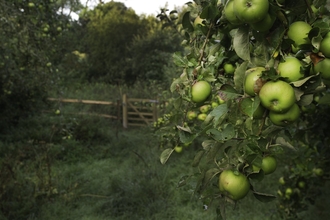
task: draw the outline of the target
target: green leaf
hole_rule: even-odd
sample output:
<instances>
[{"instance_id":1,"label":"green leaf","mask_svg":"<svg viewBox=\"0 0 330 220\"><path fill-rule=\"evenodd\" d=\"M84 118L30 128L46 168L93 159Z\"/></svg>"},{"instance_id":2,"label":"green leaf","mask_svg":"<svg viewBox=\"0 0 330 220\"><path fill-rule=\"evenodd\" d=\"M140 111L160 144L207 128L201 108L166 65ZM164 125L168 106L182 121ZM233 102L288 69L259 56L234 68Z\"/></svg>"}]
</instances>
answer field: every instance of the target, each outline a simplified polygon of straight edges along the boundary
<instances>
[{"instance_id":1,"label":"green leaf","mask_svg":"<svg viewBox=\"0 0 330 220\"><path fill-rule=\"evenodd\" d=\"M330 93L326 94L320 98L319 102L317 103L321 104L325 104L330 105L330 94L328 94Z\"/></svg>"},{"instance_id":2,"label":"green leaf","mask_svg":"<svg viewBox=\"0 0 330 220\"><path fill-rule=\"evenodd\" d=\"M180 52L175 52L172 57L173 57L173 61L175 64L176 65L180 67L184 67L188 66L188 62L189 62L186 58L182 56Z\"/></svg>"},{"instance_id":3,"label":"green leaf","mask_svg":"<svg viewBox=\"0 0 330 220\"><path fill-rule=\"evenodd\" d=\"M240 93L242 92L242 88L244 87L243 84L244 84L245 74L248 64L248 62L244 62L236 68L234 75L234 82L236 90Z\"/></svg>"},{"instance_id":4,"label":"green leaf","mask_svg":"<svg viewBox=\"0 0 330 220\"><path fill-rule=\"evenodd\" d=\"M217 15L217 8L213 6L210 3L208 6L204 7L202 13L200 14L200 18L204 19L208 19L213 20Z\"/></svg>"},{"instance_id":5,"label":"green leaf","mask_svg":"<svg viewBox=\"0 0 330 220\"><path fill-rule=\"evenodd\" d=\"M207 170L204 175L202 181L201 190L202 192L209 183L210 183L213 178L221 172L218 168L212 168L208 170Z\"/></svg>"},{"instance_id":6,"label":"green leaf","mask_svg":"<svg viewBox=\"0 0 330 220\"><path fill-rule=\"evenodd\" d=\"M311 40L312 45L316 48L319 49L320 43L322 40L322 36L320 34L320 28L316 27L315 27L311 29L308 35L308 36Z\"/></svg>"},{"instance_id":7,"label":"green leaf","mask_svg":"<svg viewBox=\"0 0 330 220\"><path fill-rule=\"evenodd\" d=\"M291 82L291 85L292 83L295 87L299 87L306 83L307 81L314 77L315 77L315 75L311 75L311 76L306 77L301 80L295 81L296 82Z\"/></svg>"},{"instance_id":8,"label":"green leaf","mask_svg":"<svg viewBox=\"0 0 330 220\"><path fill-rule=\"evenodd\" d=\"M263 137L266 137L271 135L273 133L279 133L277 132L283 129L283 127L273 125L268 127L261 133L262 138Z\"/></svg>"},{"instance_id":9,"label":"green leaf","mask_svg":"<svg viewBox=\"0 0 330 220\"><path fill-rule=\"evenodd\" d=\"M185 144L186 143L191 143L197 136L197 134L193 134L186 131L180 130L179 131L179 137L181 142Z\"/></svg>"},{"instance_id":10,"label":"green leaf","mask_svg":"<svg viewBox=\"0 0 330 220\"><path fill-rule=\"evenodd\" d=\"M220 118L224 116L228 111L228 109L227 105L223 104L221 105L220 105L213 109L209 114L209 115L214 116L214 121L217 122L218 122Z\"/></svg>"},{"instance_id":11,"label":"green leaf","mask_svg":"<svg viewBox=\"0 0 330 220\"><path fill-rule=\"evenodd\" d=\"M170 87L170 91L173 93L175 90L176 92L177 86L179 86L182 82L181 78L176 78L178 79L175 79L172 83Z\"/></svg>"},{"instance_id":12,"label":"green leaf","mask_svg":"<svg viewBox=\"0 0 330 220\"><path fill-rule=\"evenodd\" d=\"M264 176L264 172L261 168L258 172L253 172L248 175L248 178L259 181L262 181L263 180L265 175Z\"/></svg>"},{"instance_id":13,"label":"green leaf","mask_svg":"<svg viewBox=\"0 0 330 220\"><path fill-rule=\"evenodd\" d=\"M306 95L301 96L299 101L298 104L298 105L302 106L306 106L312 103L314 95L313 97L313 94L308 94Z\"/></svg>"},{"instance_id":14,"label":"green leaf","mask_svg":"<svg viewBox=\"0 0 330 220\"><path fill-rule=\"evenodd\" d=\"M238 28L234 36L233 42L233 46L235 51L239 57L245 61L250 61L250 44L249 27L247 26L243 26L239 28Z\"/></svg>"},{"instance_id":15,"label":"green leaf","mask_svg":"<svg viewBox=\"0 0 330 220\"><path fill-rule=\"evenodd\" d=\"M161 164L162 164L164 165L170 157L174 150L173 148L168 148L166 149L162 152L160 156L160 160Z\"/></svg>"},{"instance_id":16,"label":"green leaf","mask_svg":"<svg viewBox=\"0 0 330 220\"><path fill-rule=\"evenodd\" d=\"M216 143L216 141L212 140L205 140L202 142L202 146L205 151L209 151L212 147L213 148Z\"/></svg>"},{"instance_id":17,"label":"green leaf","mask_svg":"<svg viewBox=\"0 0 330 220\"><path fill-rule=\"evenodd\" d=\"M236 98L240 96L243 96L235 90L232 86L228 84L223 84L225 85L222 85L219 92L218 93L218 94L221 98L222 99L226 101L230 99L232 99Z\"/></svg>"},{"instance_id":18,"label":"green leaf","mask_svg":"<svg viewBox=\"0 0 330 220\"><path fill-rule=\"evenodd\" d=\"M202 150L198 152L195 156L192 163L192 167L194 167L198 166L201 160L204 155L205 151L203 150Z\"/></svg>"},{"instance_id":19,"label":"green leaf","mask_svg":"<svg viewBox=\"0 0 330 220\"><path fill-rule=\"evenodd\" d=\"M253 99L252 99L249 97L242 99L239 106L240 106L240 111L241 109L242 113L250 117L253 117L253 115L256 110L260 104L260 100L258 96L257 96Z\"/></svg>"},{"instance_id":20,"label":"green leaf","mask_svg":"<svg viewBox=\"0 0 330 220\"><path fill-rule=\"evenodd\" d=\"M214 139L217 141L225 141L229 140L233 138L235 134L234 126L232 124L228 124L226 125L225 125L224 129L220 131L214 128L210 129L207 131L205 132L209 135Z\"/></svg>"},{"instance_id":21,"label":"green leaf","mask_svg":"<svg viewBox=\"0 0 330 220\"><path fill-rule=\"evenodd\" d=\"M269 194L268 194L257 192L254 191L253 194L255 197L257 199L262 202L265 202L263 203L274 201L272 200L276 199L276 196Z\"/></svg>"},{"instance_id":22,"label":"green leaf","mask_svg":"<svg viewBox=\"0 0 330 220\"><path fill-rule=\"evenodd\" d=\"M293 150L297 150L295 147L288 142L282 137L277 137L276 140L276 144L278 144L282 146L287 147Z\"/></svg>"},{"instance_id":23,"label":"green leaf","mask_svg":"<svg viewBox=\"0 0 330 220\"><path fill-rule=\"evenodd\" d=\"M189 11L187 12L183 15L182 22L182 24L183 28L187 30L189 32L193 32L194 30L194 28L190 20L190 13Z\"/></svg>"}]
</instances>

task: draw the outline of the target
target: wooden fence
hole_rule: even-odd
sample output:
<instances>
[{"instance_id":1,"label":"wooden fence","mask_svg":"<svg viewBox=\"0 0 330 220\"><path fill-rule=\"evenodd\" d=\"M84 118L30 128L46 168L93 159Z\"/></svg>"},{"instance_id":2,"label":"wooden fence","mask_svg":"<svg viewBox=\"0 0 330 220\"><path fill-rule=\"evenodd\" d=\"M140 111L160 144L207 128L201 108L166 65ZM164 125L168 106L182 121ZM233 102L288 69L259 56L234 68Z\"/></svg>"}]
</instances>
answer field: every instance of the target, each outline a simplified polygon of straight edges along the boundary
<instances>
[{"instance_id":1,"label":"wooden fence","mask_svg":"<svg viewBox=\"0 0 330 220\"><path fill-rule=\"evenodd\" d=\"M121 121L124 128L128 128L130 126L144 126L157 121L161 110L159 101L156 98L155 100L149 99L129 98L125 93L121 99L114 102L104 101L88 100L72 99L52 98L48 98L49 102L50 101L65 103L76 103L92 105L105 105L109 106L109 111L112 110L111 112L117 112L114 114L102 114L90 112L77 112L73 114L93 115L112 119Z\"/></svg>"}]
</instances>

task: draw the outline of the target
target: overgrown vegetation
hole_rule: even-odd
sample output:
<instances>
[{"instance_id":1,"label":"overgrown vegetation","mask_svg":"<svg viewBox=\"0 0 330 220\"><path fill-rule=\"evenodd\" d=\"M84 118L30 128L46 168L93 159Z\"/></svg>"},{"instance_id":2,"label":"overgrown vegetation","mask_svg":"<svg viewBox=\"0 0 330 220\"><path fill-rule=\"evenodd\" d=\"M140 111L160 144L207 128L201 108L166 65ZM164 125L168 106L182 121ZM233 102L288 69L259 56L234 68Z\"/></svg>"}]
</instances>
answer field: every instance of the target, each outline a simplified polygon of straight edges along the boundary
<instances>
[{"instance_id":1,"label":"overgrown vegetation","mask_svg":"<svg viewBox=\"0 0 330 220\"><path fill-rule=\"evenodd\" d=\"M193 75L193 81L202 79L211 80L214 74L228 82L236 77L224 74L223 62L228 61L236 65L240 58L231 51L232 59L223 58L218 39L211 41L205 41L209 29L221 27L211 24L219 13L214 10L223 8L222 1L208 0L190 2L187 7L172 11L161 9L158 17L140 16L120 2L101 3L93 9L83 7L79 0L0 0L0 74L0 220L87 219L97 220L108 219L219 219L220 212L226 212L227 219L317 219L328 219L329 188L327 168L329 164L328 151L328 94L318 93L320 101L311 96L314 109L306 109L301 117L307 122L300 127L308 128L299 131L292 142L298 147L296 152L289 149L278 151L278 168L272 175L264 177L263 181L251 180L254 187L278 197L267 203L259 203L251 192L235 205L228 203L220 207L217 198L209 200L211 193L219 193L218 182L205 182L203 170L209 165L208 161L193 156L205 149L202 138L195 136L193 142L184 125L201 128L201 122L186 122L186 113L182 107L182 102L190 99L189 95L180 100L177 93L171 98L170 91L182 91L182 96L190 89L187 74ZM48 101L48 97L120 102L123 94L133 98L156 99L167 104L162 107L165 112L156 123L145 127L123 129L121 121L78 113L95 113L117 114L117 109L107 106L96 106ZM166 166L162 165L159 156L168 147L173 155L166 158ZM215 53L207 57L217 68L207 70L208 60L203 57L207 53ZM174 152L173 147L187 141L181 153ZM175 66L188 67L188 71L172 82L182 71ZM204 20L193 24L194 20L203 11ZM78 20L72 20L69 15L72 11L80 15ZM220 40L222 46L230 41L231 34ZM289 187L294 192L290 198L283 196ZM314 167L322 168L326 174L318 175ZM210 186L210 191L205 190L200 194L201 186ZM244 116L238 120L229 119L236 123L248 117ZM217 45L210 49L208 43ZM322 1L315 1L318 7ZM178 127L181 131L178 137Z\"/></svg>"}]
</instances>

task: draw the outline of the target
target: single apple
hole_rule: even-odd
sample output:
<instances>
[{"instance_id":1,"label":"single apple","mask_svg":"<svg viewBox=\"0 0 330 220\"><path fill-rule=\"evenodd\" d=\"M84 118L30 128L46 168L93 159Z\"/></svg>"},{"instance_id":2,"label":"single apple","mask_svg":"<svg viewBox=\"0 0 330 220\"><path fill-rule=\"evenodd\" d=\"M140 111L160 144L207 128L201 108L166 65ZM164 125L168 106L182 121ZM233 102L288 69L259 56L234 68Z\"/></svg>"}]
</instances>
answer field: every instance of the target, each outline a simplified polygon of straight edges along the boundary
<instances>
[{"instance_id":1,"label":"single apple","mask_svg":"<svg viewBox=\"0 0 330 220\"><path fill-rule=\"evenodd\" d=\"M194 111L189 111L187 114L188 121L189 120L193 120L197 117L197 113Z\"/></svg>"},{"instance_id":2,"label":"single apple","mask_svg":"<svg viewBox=\"0 0 330 220\"><path fill-rule=\"evenodd\" d=\"M295 102L294 104L290 109L283 113L281 113L270 111L269 113L269 117L273 124L280 126L285 126L290 124L294 122L298 119L300 115L300 111L299 107Z\"/></svg>"},{"instance_id":3,"label":"single apple","mask_svg":"<svg viewBox=\"0 0 330 220\"><path fill-rule=\"evenodd\" d=\"M316 73L320 73L321 77L325 79L330 79L330 58L324 58L324 59L320 61L315 65L313 67L313 71L316 75Z\"/></svg>"},{"instance_id":4,"label":"single apple","mask_svg":"<svg viewBox=\"0 0 330 220\"><path fill-rule=\"evenodd\" d=\"M294 57L286 57L283 61L279 63L277 70L280 76L281 76L287 79L288 82L293 82L298 80L304 77L304 75L301 71L302 65L299 59L298 59Z\"/></svg>"},{"instance_id":5,"label":"single apple","mask_svg":"<svg viewBox=\"0 0 330 220\"><path fill-rule=\"evenodd\" d=\"M226 63L225 65L224 63L223 69L224 67L224 72L227 74L234 74L235 71L235 67L231 64L230 63Z\"/></svg>"},{"instance_id":6,"label":"single apple","mask_svg":"<svg viewBox=\"0 0 330 220\"><path fill-rule=\"evenodd\" d=\"M181 153L183 151L183 147L178 145L177 145L174 147L174 151L178 153Z\"/></svg>"},{"instance_id":7,"label":"single apple","mask_svg":"<svg viewBox=\"0 0 330 220\"><path fill-rule=\"evenodd\" d=\"M259 93L260 100L262 105L266 108L274 112L283 113L290 109L296 101L295 93L294 90L291 85L286 82L281 80L276 80L278 81L269 81L263 85Z\"/></svg>"},{"instance_id":8,"label":"single apple","mask_svg":"<svg viewBox=\"0 0 330 220\"><path fill-rule=\"evenodd\" d=\"M233 25L239 25L243 24L243 23L236 15L234 11L234 0L229 0L226 4L224 8L224 15L227 20Z\"/></svg>"},{"instance_id":9,"label":"single apple","mask_svg":"<svg viewBox=\"0 0 330 220\"><path fill-rule=\"evenodd\" d=\"M245 74L245 78L244 87L245 93L251 96L254 96L259 93L259 92L261 88L265 82L259 77L261 76L263 71L265 71L265 68L263 67L257 67L249 69L248 69Z\"/></svg>"},{"instance_id":10,"label":"single apple","mask_svg":"<svg viewBox=\"0 0 330 220\"><path fill-rule=\"evenodd\" d=\"M192 86L191 91L192 101L196 103L201 103L203 102L210 96L211 92L212 89L210 84L206 81L198 81Z\"/></svg>"},{"instance_id":11,"label":"single apple","mask_svg":"<svg viewBox=\"0 0 330 220\"><path fill-rule=\"evenodd\" d=\"M244 22L249 24L256 23L264 19L268 13L269 5L269 4L268 0L234 0L234 5L233 3L234 11L234 12L239 19Z\"/></svg>"},{"instance_id":12,"label":"single apple","mask_svg":"<svg viewBox=\"0 0 330 220\"><path fill-rule=\"evenodd\" d=\"M288 38L294 41L295 48L296 47L298 47L303 44L310 44L310 39L309 41L308 35L311 29L312 29L311 25L303 21L295 21L297 22L293 22L289 27L287 34Z\"/></svg>"},{"instance_id":13,"label":"single apple","mask_svg":"<svg viewBox=\"0 0 330 220\"><path fill-rule=\"evenodd\" d=\"M273 25L276 19L276 16L274 16L268 13L265 17L265 18L260 21L259 22L250 24L251 27L255 30L261 32L267 32Z\"/></svg>"},{"instance_id":14,"label":"single apple","mask_svg":"<svg viewBox=\"0 0 330 220\"><path fill-rule=\"evenodd\" d=\"M324 38L320 43L320 45L319 49L325 57L330 58L330 32L328 32Z\"/></svg>"},{"instance_id":15,"label":"single apple","mask_svg":"<svg viewBox=\"0 0 330 220\"><path fill-rule=\"evenodd\" d=\"M206 113L210 110L211 106L209 105L204 105L199 108L199 109L201 113Z\"/></svg>"},{"instance_id":16,"label":"single apple","mask_svg":"<svg viewBox=\"0 0 330 220\"><path fill-rule=\"evenodd\" d=\"M201 121L205 121L205 120L207 116L207 114L205 113L200 113L199 115L198 113L197 119Z\"/></svg>"},{"instance_id":17,"label":"single apple","mask_svg":"<svg viewBox=\"0 0 330 220\"><path fill-rule=\"evenodd\" d=\"M217 102L213 102L212 101L211 106L213 109L217 107L219 104Z\"/></svg>"}]
</instances>

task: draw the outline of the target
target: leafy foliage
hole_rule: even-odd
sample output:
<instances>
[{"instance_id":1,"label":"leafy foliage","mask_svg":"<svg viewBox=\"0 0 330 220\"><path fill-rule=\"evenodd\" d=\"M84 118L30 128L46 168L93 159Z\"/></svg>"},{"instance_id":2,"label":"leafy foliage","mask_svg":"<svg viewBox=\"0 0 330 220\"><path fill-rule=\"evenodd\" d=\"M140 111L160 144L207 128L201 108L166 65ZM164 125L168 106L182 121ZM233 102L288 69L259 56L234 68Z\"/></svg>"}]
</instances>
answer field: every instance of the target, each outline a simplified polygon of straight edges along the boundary
<instances>
[{"instance_id":1,"label":"leafy foliage","mask_svg":"<svg viewBox=\"0 0 330 220\"><path fill-rule=\"evenodd\" d=\"M274 199L275 196L254 190L264 178L264 171L255 171L252 166L261 167L263 156L274 155L280 160L287 148L293 151L300 149L301 142L296 142L304 137L303 133L307 131L320 112L327 112L329 102L325 101L329 91L327 77L312 71L319 43L330 30L328 23L329 12L324 1L315 1L313 7L318 9L313 11L311 2L305 1L286 2L281 4L276 1L269 1L270 13L276 14L276 19L272 26L266 31L256 31L251 24L244 24L239 25L230 23L224 13L225 2L221 1L198 1L188 4L191 10L185 13L182 18L182 24L185 34L186 54L175 53L173 57L175 62L183 71L181 75L175 79L170 87L174 97L171 103L172 109L166 126L158 128L157 132L166 147L160 157L162 164L166 163L174 152L173 147L179 145L188 145L195 141L202 141L200 149L193 160L193 165L198 167L199 181L194 192L202 198L206 205L214 204L222 210L220 216L224 217L225 200L231 200L217 190L217 174L226 169L233 169L244 173L250 180L252 192L257 200L264 202ZM286 126L278 126L268 118L269 108L263 111L259 117L255 116L259 107L267 108L258 95L259 91L255 90L256 96L251 97L245 93L246 76L252 67L264 67L265 69L254 87L262 88L264 81L287 80L280 77L277 68L278 64L288 56L293 56L299 59L303 66L304 79L289 83L295 92L296 102L302 111L312 105L316 106L317 112L310 112L311 118L303 115L295 122ZM294 21L305 21L312 26L307 38L313 43L299 46L298 50L292 49L293 41L287 37L288 28ZM191 98L191 88L194 83L200 80L211 82L213 89L212 95L202 103L194 103ZM208 111L205 120L191 119L187 116L188 112L201 112L200 107L204 105L212 105L215 101L216 105ZM233 64L236 68L234 75L225 73L223 65L227 63ZM313 97L323 96L324 105L315 104ZM326 141L321 144L323 148L330 148L325 136ZM323 137L310 135L317 140ZM304 144L308 145L314 141L309 140ZM308 18L304 15L308 11Z\"/></svg>"}]
</instances>

